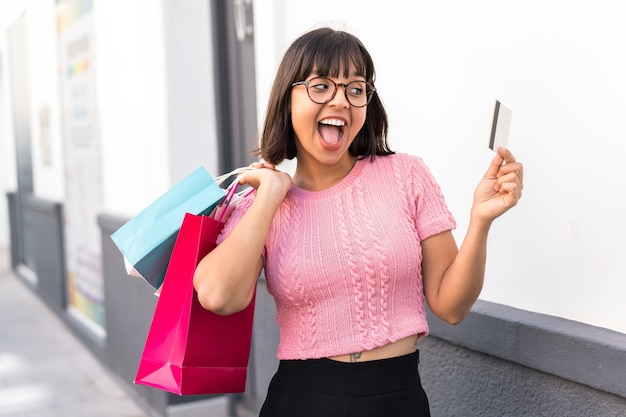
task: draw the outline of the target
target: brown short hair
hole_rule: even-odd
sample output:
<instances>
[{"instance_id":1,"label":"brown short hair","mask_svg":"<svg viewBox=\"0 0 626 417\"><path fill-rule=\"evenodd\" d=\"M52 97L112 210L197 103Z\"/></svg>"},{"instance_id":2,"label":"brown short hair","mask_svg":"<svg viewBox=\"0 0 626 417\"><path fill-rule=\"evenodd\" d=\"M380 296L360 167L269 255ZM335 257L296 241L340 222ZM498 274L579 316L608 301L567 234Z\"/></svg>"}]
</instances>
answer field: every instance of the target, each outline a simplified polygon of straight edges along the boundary
<instances>
[{"instance_id":1,"label":"brown short hair","mask_svg":"<svg viewBox=\"0 0 626 417\"><path fill-rule=\"evenodd\" d=\"M296 155L295 134L291 121L291 93L292 84L303 80L315 70L319 76L337 76L342 68L347 78L350 65L354 66L358 74L364 77L367 82L373 85L375 80L375 72L372 58L360 40L351 34L329 28L321 28L306 33L295 40L287 50L277 71L270 95L259 147L254 153L270 163L278 164L285 159L293 159ZM349 148L350 153L354 156L361 157L393 154L386 141L388 126L387 114L376 92L367 107L366 119L364 125Z\"/></svg>"}]
</instances>

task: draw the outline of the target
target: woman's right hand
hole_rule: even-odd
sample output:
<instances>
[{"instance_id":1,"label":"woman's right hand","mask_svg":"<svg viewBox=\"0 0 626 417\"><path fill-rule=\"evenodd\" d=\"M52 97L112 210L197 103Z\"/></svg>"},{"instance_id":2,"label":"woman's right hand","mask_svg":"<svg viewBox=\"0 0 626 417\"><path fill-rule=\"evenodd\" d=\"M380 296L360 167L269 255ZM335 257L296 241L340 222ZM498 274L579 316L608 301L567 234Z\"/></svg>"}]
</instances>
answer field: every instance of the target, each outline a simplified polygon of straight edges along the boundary
<instances>
[{"instance_id":1,"label":"woman's right hand","mask_svg":"<svg viewBox=\"0 0 626 417\"><path fill-rule=\"evenodd\" d=\"M247 185L256 189L258 193L267 193L268 196L276 198L276 202L281 202L291 187L292 180L290 175L276 169L275 165L262 162L255 162L249 166L255 169L246 172L239 177L239 183L242 185Z\"/></svg>"}]
</instances>

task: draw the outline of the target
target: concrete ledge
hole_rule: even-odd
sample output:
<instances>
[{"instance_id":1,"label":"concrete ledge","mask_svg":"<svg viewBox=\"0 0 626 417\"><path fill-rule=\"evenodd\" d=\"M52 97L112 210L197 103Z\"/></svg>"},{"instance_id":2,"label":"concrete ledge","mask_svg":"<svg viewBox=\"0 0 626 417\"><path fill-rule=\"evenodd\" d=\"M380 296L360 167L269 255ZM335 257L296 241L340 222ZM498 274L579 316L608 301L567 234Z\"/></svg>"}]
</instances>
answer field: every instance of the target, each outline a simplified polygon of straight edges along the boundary
<instances>
[{"instance_id":1,"label":"concrete ledge","mask_svg":"<svg viewBox=\"0 0 626 417\"><path fill-rule=\"evenodd\" d=\"M525 311L494 303L478 300L470 313L463 322L456 326L452 326L435 317L433 312L427 311L431 335L454 344L516 363L603 391L626 398L626 335L614 331L556 317Z\"/></svg>"},{"instance_id":2,"label":"concrete ledge","mask_svg":"<svg viewBox=\"0 0 626 417\"><path fill-rule=\"evenodd\" d=\"M35 212L55 218L61 217L61 203L49 200L39 198L34 195L30 194L25 197L25 201L29 209Z\"/></svg>"}]
</instances>

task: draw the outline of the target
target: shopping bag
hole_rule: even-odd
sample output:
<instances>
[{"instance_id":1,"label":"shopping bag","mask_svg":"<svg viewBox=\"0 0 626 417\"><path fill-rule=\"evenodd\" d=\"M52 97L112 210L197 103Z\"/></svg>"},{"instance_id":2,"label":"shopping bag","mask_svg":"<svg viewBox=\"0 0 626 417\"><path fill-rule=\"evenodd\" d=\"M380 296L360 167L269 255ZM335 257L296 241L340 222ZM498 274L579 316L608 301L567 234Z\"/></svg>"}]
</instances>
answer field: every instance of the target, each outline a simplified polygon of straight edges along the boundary
<instances>
[{"instance_id":1,"label":"shopping bag","mask_svg":"<svg viewBox=\"0 0 626 417\"><path fill-rule=\"evenodd\" d=\"M135 383L150 386L180 395L200 394L240 393L245 391L247 370L251 341L255 296L246 310L227 316L221 316L204 309L200 304L193 286L193 275L198 262L215 247L216 240L223 226L222 222L207 216L186 214L177 237L138 368Z\"/></svg>"},{"instance_id":2,"label":"shopping bag","mask_svg":"<svg viewBox=\"0 0 626 417\"><path fill-rule=\"evenodd\" d=\"M110 236L123 255L127 271L131 275L142 277L155 289L159 288L163 280L178 231L185 213L200 214L209 214L224 198L225 192L208 173L205 168L200 167L176 184Z\"/></svg>"}]
</instances>

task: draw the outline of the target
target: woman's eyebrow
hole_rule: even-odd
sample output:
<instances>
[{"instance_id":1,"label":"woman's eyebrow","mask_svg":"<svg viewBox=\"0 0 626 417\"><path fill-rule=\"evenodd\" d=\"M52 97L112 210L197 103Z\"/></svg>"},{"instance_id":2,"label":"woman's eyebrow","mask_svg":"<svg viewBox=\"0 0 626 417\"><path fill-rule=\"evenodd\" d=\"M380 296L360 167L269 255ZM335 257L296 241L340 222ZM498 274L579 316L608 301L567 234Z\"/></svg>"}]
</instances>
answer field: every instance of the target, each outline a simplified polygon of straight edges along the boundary
<instances>
[{"instance_id":1,"label":"woman's eyebrow","mask_svg":"<svg viewBox=\"0 0 626 417\"><path fill-rule=\"evenodd\" d=\"M349 75L349 78L354 78L358 77L362 78L366 80L366 76L360 72L354 71Z\"/></svg>"}]
</instances>

